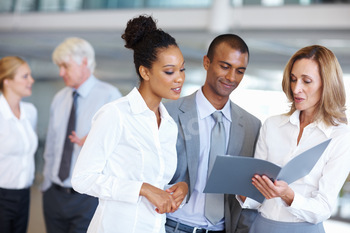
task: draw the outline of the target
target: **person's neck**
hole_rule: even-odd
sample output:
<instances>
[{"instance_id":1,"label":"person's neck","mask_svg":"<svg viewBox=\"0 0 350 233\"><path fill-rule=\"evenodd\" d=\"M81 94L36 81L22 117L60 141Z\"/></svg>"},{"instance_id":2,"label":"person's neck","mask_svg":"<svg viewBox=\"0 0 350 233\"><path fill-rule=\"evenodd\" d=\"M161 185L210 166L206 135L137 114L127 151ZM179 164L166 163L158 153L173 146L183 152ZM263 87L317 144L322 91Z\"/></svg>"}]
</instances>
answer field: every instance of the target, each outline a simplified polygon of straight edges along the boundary
<instances>
[{"instance_id":1,"label":"person's neck","mask_svg":"<svg viewBox=\"0 0 350 233\"><path fill-rule=\"evenodd\" d=\"M78 83L80 84L72 87L73 88L76 90L77 90L86 82L88 82L86 81L90 78L90 74L89 76L86 76L81 83Z\"/></svg>"},{"instance_id":2,"label":"person's neck","mask_svg":"<svg viewBox=\"0 0 350 233\"><path fill-rule=\"evenodd\" d=\"M161 98L154 95L149 91L150 89L145 86L146 85L141 84L138 90L139 91L147 106L150 110L154 112L157 119L158 125L159 127L160 123L160 117L159 106L162 99Z\"/></svg>"},{"instance_id":3,"label":"person's neck","mask_svg":"<svg viewBox=\"0 0 350 233\"><path fill-rule=\"evenodd\" d=\"M221 110L226 104L229 98L230 97L225 97L217 95L210 91L209 92L205 86L202 87L202 92L205 97L212 105L216 110Z\"/></svg>"},{"instance_id":4,"label":"person's neck","mask_svg":"<svg viewBox=\"0 0 350 233\"><path fill-rule=\"evenodd\" d=\"M299 143L303 134L304 129L305 127L313 122L314 122L314 113L312 112L301 111L299 117L300 125L299 134L297 140L297 145L299 145Z\"/></svg>"},{"instance_id":5,"label":"person's neck","mask_svg":"<svg viewBox=\"0 0 350 233\"><path fill-rule=\"evenodd\" d=\"M20 105L21 97L18 96L10 93L5 93L7 92L3 93L3 94L7 102L8 103L11 110L15 116L19 119L20 117Z\"/></svg>"},{"instance_id":6,"label":"person's neck","mask_svg":"<svg viewBox=\"0 0 350 233\"><path fill-rule=\"evenodd\" d=\"M310 124L315 121L315 116L314 112L311 112L301 111L299 116L300 124L301 125L304 127Z\"/></svg>"}]
</instances>

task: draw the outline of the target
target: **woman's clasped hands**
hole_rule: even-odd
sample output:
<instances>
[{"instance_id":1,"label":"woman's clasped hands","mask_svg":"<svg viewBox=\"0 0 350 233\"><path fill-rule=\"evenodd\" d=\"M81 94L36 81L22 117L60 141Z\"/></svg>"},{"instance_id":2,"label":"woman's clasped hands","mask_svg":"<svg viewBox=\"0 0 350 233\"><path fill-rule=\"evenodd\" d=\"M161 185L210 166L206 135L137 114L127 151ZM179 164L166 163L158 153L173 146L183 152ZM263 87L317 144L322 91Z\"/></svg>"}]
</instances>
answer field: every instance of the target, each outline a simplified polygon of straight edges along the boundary
<instances>
[{"instance_id":1,"label":"woman's clasped hands","mask_svg":"<svg viewBox=\"0 0 350 233\"><path fill-rule=\"evenodd\" d=\"M158 188L147 183L143 183L141 188L140 195L146 197L156 208L156 212L160 214L167 213L172 213L176 211L180 206L182 202L186 196L188 191L188 187L187 183L183 182L179 182L172 186L168 189L164 191L164 190Z\"/></svg>"}]
</instances>

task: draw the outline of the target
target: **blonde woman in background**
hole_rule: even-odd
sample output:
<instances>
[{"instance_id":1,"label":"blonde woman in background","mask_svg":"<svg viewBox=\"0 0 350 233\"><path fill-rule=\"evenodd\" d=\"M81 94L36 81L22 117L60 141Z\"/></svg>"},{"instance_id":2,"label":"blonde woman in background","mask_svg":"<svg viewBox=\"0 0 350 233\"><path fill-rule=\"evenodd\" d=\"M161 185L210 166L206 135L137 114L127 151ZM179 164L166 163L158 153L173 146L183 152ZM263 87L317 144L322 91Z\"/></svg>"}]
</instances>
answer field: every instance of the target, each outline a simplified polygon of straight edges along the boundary
<instances>
[{"instance_id":1,"label":"blonde woman in background","mask_svg":"<svg viewBox=\"0 0 350 233\"><path fill-rule=\"evenodd\" d=\"M27 229L30 198L30 187L33 183L35 166L34 157L38 144L38 139L35 131L37 120L37 111L32 103L21 102L22 98L32 95L32 87L34 80L31 74L31 70L27 63L21 58L14 56L0 58L0 90L2 94L0 97L0 198L0 233L25 233Z\"/></svg>"}]
</instances>

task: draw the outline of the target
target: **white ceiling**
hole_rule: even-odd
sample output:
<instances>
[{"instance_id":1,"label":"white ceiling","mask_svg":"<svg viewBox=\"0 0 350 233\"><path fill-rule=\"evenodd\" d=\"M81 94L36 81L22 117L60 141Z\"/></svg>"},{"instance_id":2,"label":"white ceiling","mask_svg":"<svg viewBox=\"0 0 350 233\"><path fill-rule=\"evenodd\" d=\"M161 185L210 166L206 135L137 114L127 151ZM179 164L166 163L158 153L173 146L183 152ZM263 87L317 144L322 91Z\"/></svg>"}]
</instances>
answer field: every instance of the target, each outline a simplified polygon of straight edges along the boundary
<instances>
[{"instance_id":1,"label":"white ceiling","mask_svg":"<svg viewBox=\"0 0 350 233\"><path fill-rule=\"evenodd\" d=\"M268 90L279 90L282 70L291 55L302 47L314 44L321 44L332 50L336 54L345 74L350 74L350 13L350 5L337 5L304 7L300 6L282 7L246 7L236 8L228 7L226 12L214 6L209 9L139 9L131 10L42 13L8 14L0 14L0 56L15 55L23 56L30 64L35 78L39 80L50 80L58 78L58 71L51 61L51 54L55 47L67 37L76 36L84 38L90 42L95 49L97 62L96 75L102 79L108 80L119 85L125 85L125 90L137 83L132 58L132 53L124 47L124 43L120 36L128 20L140 14L148 14L157 19L160 27L175 37L184 55L186 62L186 84L202 85L204 75L201 63L210 42L217 34L229 32L240 35L247 43L250 49L250 61L246 74L250 78L245 82L246 88Z\"/></svg>"}]
</instances>

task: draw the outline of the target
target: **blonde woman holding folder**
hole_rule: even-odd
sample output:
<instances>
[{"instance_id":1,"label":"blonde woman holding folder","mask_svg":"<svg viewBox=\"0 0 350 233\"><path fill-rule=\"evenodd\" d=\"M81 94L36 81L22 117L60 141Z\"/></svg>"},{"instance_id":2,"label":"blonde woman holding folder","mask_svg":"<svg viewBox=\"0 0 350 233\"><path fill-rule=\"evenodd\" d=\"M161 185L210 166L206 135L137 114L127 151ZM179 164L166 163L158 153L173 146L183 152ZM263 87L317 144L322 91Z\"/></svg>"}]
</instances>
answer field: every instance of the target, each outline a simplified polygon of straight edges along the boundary
<instances>
[{"instance_id":1,"label":"blonde woman holding folder","mask_svg":"<svg viewBox=\"0 0 350 233\"><path fill-rule=\"evenodd\" d=\"M313 45L301 49L292 56L285 67L282 84L283 90L291 104L289 113L271 117L266 120L261 130L254 158L265 159L278 165L283 166L300 153L322 142L332 138L328 146L309 174L289 185L281 179L273 182L266 176L255 175L252 179L252 183L266 198L264 202L258 205L248 198L241 203L243 208L258 208L259 213L249 232L254 233L306 233L316 233L325 232L322 222L329 218L334 209L339 192L349 173L350 155L350 128L347 124L347 119L345 113L345 90L342 75L342 71L337 59L331 51L323 46Z\"/></svg>"}]
</instances>

